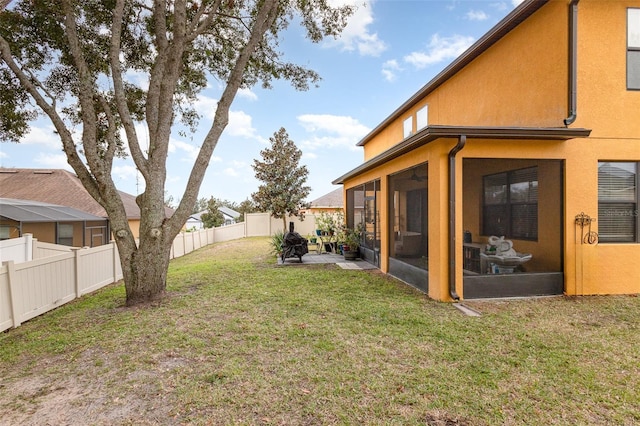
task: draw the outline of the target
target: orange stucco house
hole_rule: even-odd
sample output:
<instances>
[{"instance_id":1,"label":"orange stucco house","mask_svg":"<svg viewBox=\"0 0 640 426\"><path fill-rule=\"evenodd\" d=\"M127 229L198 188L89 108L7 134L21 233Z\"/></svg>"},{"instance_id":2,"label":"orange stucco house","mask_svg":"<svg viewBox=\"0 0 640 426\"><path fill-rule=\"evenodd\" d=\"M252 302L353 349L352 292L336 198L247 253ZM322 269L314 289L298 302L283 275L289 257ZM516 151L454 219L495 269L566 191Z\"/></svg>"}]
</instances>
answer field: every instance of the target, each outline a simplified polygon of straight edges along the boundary
<instances>
[{"instance_id":1,"label":"orange stucco house","mask_svg":"<svg viewBox=\"0 0 640 426\"><path fill-rule=\"evenodd\" d=\"M447 300L556 294L579 295L640 293L640 220L638 216L640 159L640 0L525 0L496 26L398 108L358 143L364 150L364 163L335 180L334 184L343 184L347 224L365 226L361 256L384 271L428 293L434 299ZM364 205L353 200L364 199Z\"/></svg>"}]
</instances>

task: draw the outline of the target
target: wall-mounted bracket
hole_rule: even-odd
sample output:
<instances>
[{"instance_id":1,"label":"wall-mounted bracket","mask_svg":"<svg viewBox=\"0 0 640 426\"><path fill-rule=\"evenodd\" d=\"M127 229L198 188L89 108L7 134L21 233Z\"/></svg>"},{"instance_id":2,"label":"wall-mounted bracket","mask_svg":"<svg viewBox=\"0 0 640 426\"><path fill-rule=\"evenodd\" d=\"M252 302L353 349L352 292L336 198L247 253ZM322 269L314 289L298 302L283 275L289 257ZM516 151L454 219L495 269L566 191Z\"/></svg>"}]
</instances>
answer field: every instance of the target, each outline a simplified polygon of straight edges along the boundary
<instances>
[{"instance_id":1,"label":"wall-mounted bracket","mask_svg":"<svg viewBox=\"0 0 640 426\"><path fill-rule=\"evenodd\" d=\"M580 236L581 244L596 244L598 241L598 236L597 232L591 230L591 223L597 219L592 218L588 215L582 212L575 216L575 223L576 227L580 227ZM586 233L584 232L586 227Z\"/></svg>"}]
</instances>

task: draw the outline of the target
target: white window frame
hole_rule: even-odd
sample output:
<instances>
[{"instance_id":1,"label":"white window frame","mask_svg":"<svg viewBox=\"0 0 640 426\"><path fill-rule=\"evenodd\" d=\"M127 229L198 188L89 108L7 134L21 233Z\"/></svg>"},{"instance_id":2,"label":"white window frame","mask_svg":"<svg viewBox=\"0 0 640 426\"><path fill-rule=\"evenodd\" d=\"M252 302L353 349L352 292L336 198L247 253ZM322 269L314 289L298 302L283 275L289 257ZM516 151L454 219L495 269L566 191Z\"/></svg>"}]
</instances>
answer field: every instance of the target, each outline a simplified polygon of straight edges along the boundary
<instances>
[{"instance_id":1,"label":"white window frame","mask_svg":"<svg viewBox=\"0 0 640 426\"><path fill-rule=\"evenodd\" d=\"M416 125L417 131L419 131L424 128L428 126L428 105L424 105L423 107L416 112Z\"/></svg>"},{"instance_id":2,"label":"white window frame","mask_svg":"<svg viewBox=\"0 0 640 426\"><path fill-rule=\"evenodd\" d=\"M628 8L627 11L627 90L640 90L640 8Z\"/></svg>"},{"instance_id":3,"label":"white window frame","mask_svg":"<svg viewBox=\"0 0 640 426\"><path fill-rule=\"evenodd\" d=\"M410 116L403 121L403 138L407 138L413 134L413 116Z\"/></svg>"}]
</instances>

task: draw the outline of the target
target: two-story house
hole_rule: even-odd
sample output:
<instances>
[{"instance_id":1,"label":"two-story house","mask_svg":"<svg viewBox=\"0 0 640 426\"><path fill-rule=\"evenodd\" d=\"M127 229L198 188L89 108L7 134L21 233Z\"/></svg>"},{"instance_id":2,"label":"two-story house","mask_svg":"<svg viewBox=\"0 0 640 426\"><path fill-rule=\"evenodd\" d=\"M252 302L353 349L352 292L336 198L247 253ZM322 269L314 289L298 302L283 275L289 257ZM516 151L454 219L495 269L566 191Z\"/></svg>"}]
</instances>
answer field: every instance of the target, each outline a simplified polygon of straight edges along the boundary
<instances>
[{"instance_id":1,"label":"two-story house","mask_svg":"<svg viewBox=\"0 0 640 426\"><path fill-rule=\"evenodd\" d=\"M364 148L364 163L334 181L343 185L348 225L362 224L365 231L360 254L383 271L421 289L437 300L553 294L578 295L640 293L640 220L638 213L640 158L640 0L526 0L357 143Z\"/></svg>"}]
</instances>

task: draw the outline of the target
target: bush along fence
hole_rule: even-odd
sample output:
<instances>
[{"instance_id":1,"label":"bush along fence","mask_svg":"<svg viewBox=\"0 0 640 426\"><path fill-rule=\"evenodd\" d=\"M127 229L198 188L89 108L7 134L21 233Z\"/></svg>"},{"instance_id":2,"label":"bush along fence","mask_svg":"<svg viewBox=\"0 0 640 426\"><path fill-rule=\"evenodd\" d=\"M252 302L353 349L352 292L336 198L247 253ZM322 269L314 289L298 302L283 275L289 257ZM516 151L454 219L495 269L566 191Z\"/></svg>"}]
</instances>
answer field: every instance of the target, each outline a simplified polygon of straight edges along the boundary
<instances>
[{"instance_id":1,"label":"bush along fence","mask_svg":"<svg viewBox=\"0 0 640 426\"><path fill-rule=\"evenodd\" d=\"M20 238L0 242L0 249L2 264L0 268L0 332L19 325L28 320L58 307L75 299L122 279L122 272L116 244L112 242L108 244L92 248L77 248L40 242L28 234ZM243 223L196 231L180 233L174 241L171 251L171 259L180 257L193 251L214 243L255 236L269 236L282 228L282 219L272 219L269 214L247 214ZM312 233L315 226L315 217L308 214L304 222L296 221L296 229L303 235Z\"/></svg>"}]
</instances>

